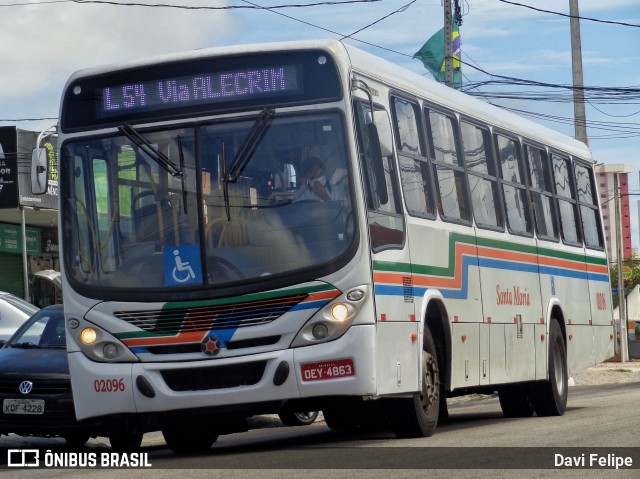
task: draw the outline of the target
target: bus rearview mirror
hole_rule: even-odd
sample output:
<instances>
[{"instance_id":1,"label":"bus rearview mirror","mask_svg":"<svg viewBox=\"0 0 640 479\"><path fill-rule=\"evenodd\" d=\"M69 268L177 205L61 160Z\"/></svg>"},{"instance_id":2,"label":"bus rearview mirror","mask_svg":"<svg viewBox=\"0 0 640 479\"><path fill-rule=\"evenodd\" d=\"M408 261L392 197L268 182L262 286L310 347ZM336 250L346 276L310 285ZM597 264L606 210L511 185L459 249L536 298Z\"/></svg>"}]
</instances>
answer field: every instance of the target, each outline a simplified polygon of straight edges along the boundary
<instances>
[{"instance_id":1,"label":"bus rearview mirror","mask_svg":"<svg viewBox=\"0 0 640 479\"><path fill-rule=\"evenodd\" d=\"M32 150L31 173L31 188L32 194L43 194L47 192L48 176L48 151L44 148L36 148Z\"/></svg>"}]
</instances>

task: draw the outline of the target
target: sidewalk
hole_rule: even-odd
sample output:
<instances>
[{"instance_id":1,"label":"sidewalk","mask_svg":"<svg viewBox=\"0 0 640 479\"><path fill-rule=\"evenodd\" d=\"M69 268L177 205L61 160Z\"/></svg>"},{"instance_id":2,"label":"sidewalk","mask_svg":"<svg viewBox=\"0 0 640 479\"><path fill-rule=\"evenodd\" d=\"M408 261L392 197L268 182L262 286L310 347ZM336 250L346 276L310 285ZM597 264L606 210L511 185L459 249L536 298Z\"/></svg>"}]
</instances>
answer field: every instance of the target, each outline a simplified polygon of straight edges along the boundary
<instances>
[{"instance_id":1,"label":"sidewalk","mask_svg":"<svg viewBox=\"0 0 640 479\"><path fill-rule=\"evenodd\" d=\"M627 362L621 363L618 358L614 357L602 363L575 374L570 378L569 385L586 385L609 384L614 384L636 382L640 382L640 361L633 359Z\"/></svg>"}]
</instances>

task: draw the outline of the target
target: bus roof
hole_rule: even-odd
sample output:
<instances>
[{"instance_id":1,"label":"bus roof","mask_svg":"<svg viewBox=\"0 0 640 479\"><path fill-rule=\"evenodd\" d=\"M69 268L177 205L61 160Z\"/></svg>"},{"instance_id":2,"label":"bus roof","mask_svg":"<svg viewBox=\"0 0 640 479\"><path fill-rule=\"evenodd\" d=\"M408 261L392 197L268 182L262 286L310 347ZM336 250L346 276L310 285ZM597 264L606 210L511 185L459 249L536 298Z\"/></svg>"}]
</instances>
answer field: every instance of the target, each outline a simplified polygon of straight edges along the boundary
<instances>
[{"instance_id":1,"label":"bus roof","mask_svg":"<svg viewBox=\"0 0 640 479\"><path fill-rule=\"evenodd\" d=\"M112 71L143 67L160 63L171 63L205 58L212 55L235 55L264 52L302 50L315 48L329 51L342 62L348 62L353 70L398 90L413 94L417 97L470 116L494 126L561 150L581 158L591 160L590 151L586 145L568 136L461 92L353 46L337 40L306 40L282 42L232 45L182 52L114 65L107 65L78 71L71 75L64 90L77 78L104 74Z\"/></svg>"},{"instance_id":2,"label":"bus roof","mask_svg":"<svg viewBox=\"0 0 640 479\"><path fill-rule=\"evenodd\" d=\"M430 101L435 104L460 112L499 128L515 133L531 140L543 143L584 159L592 160L589 148L583 143L563 134L498 107L456 90L436 81L430 77L426 77L357 48L350 45L345 45L354 70L388 85Z\"/></svg>"}]
</instances>

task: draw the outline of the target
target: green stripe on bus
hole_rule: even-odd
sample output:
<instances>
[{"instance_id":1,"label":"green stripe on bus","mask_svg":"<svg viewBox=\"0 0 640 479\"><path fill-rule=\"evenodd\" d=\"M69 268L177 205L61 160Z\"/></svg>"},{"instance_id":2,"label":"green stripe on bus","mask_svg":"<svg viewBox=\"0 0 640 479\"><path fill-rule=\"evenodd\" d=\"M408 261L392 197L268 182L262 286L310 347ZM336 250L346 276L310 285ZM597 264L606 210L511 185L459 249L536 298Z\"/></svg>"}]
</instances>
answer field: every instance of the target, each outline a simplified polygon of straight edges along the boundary
<instances>
[{"instance_id":1,"label":"green stripe on bus","mask_svg":"<svg viewBox=\"0 0 640 479\"><path fill-rule=\"evenodd\" d=\"M463 243L482 247L486 247L506 251L510 251L573 261L580 263L585 263L597 265L607 266L607 259L603 257L588 256L579 254L531 245L526 245L518 243L514 243L502 240L478 237L457 233L451 233L449 237L449 257L448 266L439 266L413 265L405 263L374 261L374 270L403 273L412 273L436 276L453 276L456 264L455 261L455 247L456 243Z\"/></svg>"}]
</instances>

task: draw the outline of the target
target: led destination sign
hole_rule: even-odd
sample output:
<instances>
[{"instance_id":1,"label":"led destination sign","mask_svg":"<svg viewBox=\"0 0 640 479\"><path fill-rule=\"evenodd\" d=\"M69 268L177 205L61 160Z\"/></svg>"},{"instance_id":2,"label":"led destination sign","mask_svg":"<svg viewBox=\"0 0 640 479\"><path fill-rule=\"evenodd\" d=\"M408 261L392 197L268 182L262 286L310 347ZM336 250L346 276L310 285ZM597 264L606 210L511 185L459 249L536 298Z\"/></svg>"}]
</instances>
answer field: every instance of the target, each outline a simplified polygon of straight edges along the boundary
<instances>
[{"instance_id":1,"label":"led destination sign","mask_svg":"<svg viewBox=\"0 0 640 479\"><path fill-rule=\"evenodd\" d=\"M230 55L204 55L200 57L148 64L127 68L116 68L96 74L78 75L68 85L64 94L59 127L62 132L82 131L143 122L196 118L207 115L328 102L341 100L344 94L342 83L336 63L331 55L320 49L253 52Z\"/></svg>"},{"instance_id":2,"label":"led destination sign","mask_svg":"<svg viewBox=\"0 0 640 479\"><path fill-rule=\"evenodd\" d=\"M250 69L246 69L164 78L155 80L105 86L100 91L101 101L98 116L103 117L170 108L232 101L303 93L303 85L300 65L284 65Z\"/></svg>"}]
</instances>

